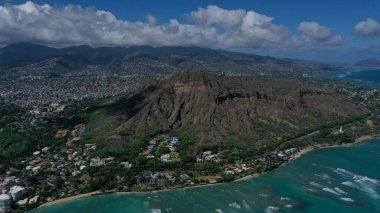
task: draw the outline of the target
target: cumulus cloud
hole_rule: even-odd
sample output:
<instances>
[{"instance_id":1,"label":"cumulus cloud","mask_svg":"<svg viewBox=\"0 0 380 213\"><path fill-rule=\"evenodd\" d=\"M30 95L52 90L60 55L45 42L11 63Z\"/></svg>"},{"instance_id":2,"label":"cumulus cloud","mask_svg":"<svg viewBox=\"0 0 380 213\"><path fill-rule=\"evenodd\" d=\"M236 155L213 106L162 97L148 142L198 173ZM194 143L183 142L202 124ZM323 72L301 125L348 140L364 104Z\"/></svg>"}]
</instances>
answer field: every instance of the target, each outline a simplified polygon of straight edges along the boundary
<instances>
[{"instance_id":1,"label":"cumulus cloud","mask_svg":"<svg viewBox=\"0 0 380 213\"><path fill-rule=\"evenodd\" d=\"M214 5L211 5L206 8L199 8L197 10L190 13L190 17L196 24L210 26L216 25L224 30L219 42L219 46L226 47L268 47L280 45L284 42L287 35L287 28L281 25L277 25L272 22L274 18L251 11L241 10L243 9L233 10L227 10Z\"/></svg>"},{"instance_id":2,"label":"cumulus cloud","mask_svg":"<svg viewBox=\"0 0 380 213\"><path fill-rule=\"evenodd\" d=\"M309 45L318 47L329 46L336 46L341 45L343 44L343 40L341 35L334 33L328 28L324 26L321 26L319 23L315 22L301 22L298 27L298 32L299 30L300 35L297 36L293 36L293 44L297 46Z\"/></svg>"},{"instance_id":3,"label":"cumulus cloud","mask_svg":"<svg viewBox=\"0 0 380 213\"><path fill-rule=\"evenodd\" d=\"M175 18L166 23L158 25L155 16L148 14L145 21L132 22L118 18L109 11L99 10L73 5L69 5L62 7L54 7L47 4L41 5L29 1L20 5L8 5L0 6L0 44L6 44L18 42L36 42L54 45L88 44L96 46L105 45L119 45L123 46L136 45L151 45L155 46L174 45L216 47L222 48L233 47L258 48L281 45L287 35L286 27L274 24L273 18L253 11L239 10L226 10L216 6L209 6L205 8L199 8L189 14L190 23L181 23Z\"/></svg>"},{"instance_id":4,"label":"cumulus cloud","mask_svg":"<svg viewBox=\"0 0 380 213\"><path fill-rule=\"evenodd\" d=\"M190 13L190 18L194 21L199 24L208 25L217 24L226 28L235 27L236 27L242 24L242 20L246 15L246 11L241 9L233 10L226 10L214 5L211 5L206 8L197 8L199 9Z\"/></svg>"},{"instance_id":5,"label":"cumulus cloud","mask_svg":"<svg viewBox=\"0 0 380 213\"><path fill-rule=\"evenodd\" d=\"M380 38L380 23L373 19L369 18L365 19L367 20L362 21L355 25L354 30L354 35L358 36L359 37L376 38Z\"/></svg>"},{"instance_id":6,"label":"cumulus cloud","mask_svg":"<svg viewBox=\"0 0 380 213\"><path fill-rule=\"evenodd\" d=\"M163 25L156 25L156 21L154 17L150 15L147 16L147 22L130 22L126 20L121 20L115 17L111 12L82 7L73 5L69 5L62 8L55 8L48 5L39 5L32 2L27 2L20 5L14 5L0 6L0 42L5 43L9 43L25 41L39 42L58 45L79 44L104 45L196 45L203 46L207 44L215 44L215 40L219 37L215 28L203 28L192 25L182 24L174 19Z\"/></svg>"}]
</instances>

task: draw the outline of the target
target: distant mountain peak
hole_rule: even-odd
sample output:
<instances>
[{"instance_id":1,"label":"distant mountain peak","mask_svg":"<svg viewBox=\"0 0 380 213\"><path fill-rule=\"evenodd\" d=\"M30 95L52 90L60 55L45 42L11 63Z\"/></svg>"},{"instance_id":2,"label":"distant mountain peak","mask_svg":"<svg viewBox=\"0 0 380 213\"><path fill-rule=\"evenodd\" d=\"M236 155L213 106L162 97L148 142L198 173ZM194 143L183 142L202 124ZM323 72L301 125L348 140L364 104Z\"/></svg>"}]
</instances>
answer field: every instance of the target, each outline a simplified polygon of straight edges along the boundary
<instances>
[{"instance_id":1,"label":"distant mountain peak","mask_svg":"<svg viewBox=\"0 0 380 213\"><path fill-rule=\"evenodd\" d=\"M363 60L356 62L358 63L355 63L356 66L369 67L380 67L380 60L374 58L371 58Z\"/></svg>"}]
</instances>

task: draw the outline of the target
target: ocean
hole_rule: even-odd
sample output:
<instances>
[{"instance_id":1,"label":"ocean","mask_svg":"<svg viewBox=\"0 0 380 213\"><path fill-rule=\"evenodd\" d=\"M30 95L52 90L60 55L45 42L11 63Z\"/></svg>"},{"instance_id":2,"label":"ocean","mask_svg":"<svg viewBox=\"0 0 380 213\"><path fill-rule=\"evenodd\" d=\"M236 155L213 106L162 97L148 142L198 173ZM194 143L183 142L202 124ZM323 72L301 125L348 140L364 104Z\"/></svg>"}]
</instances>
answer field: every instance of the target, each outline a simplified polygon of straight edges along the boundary
<instances>
[{"instance_id":1,"label":"ocean","mask_svg":"<svg viewBox=\"0 0 380 213\"><path fill-rule=\"evenodd\" d=\"M34 212L45 213L60 212L64 213L75 212L108 212L112 213L125 212L167 212L194 213L215 212L219 213L236 212L286 212L335 213L339 212L354 213L380 212L380 139L376 139L363 143L357 144L351 147L342 147L323 149L308 153L295 160L289 162L279 169L248 180L223 184L158 192L126 194L113 194L83 198L53 205L32 211Z\"/></svg>"},{"instance_id":2,"label":"ocean","mask_svg":"<svg viewBox=\"0 0 380 213\"><path fill-rule=\"evenodd\" d=\"M380 70L378 69L365 69L367 70L347 71L342 71L325 74L318 76L318 77L345 81L363 86L373 88L380 88Z\"/></svg>"}]
</instances>

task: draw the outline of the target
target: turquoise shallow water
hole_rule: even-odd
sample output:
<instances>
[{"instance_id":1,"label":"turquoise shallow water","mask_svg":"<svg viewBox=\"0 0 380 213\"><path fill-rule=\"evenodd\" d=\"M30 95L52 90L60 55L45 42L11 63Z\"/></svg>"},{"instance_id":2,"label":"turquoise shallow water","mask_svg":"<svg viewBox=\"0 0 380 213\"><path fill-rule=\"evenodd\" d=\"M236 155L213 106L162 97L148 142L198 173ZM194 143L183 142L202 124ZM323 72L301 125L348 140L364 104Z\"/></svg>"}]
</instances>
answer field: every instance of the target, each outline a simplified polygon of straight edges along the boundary
<instances>
[{"instance_id":1,"label":"turquoise shallow water","mask_svg":"<svg viewBox=\"0 0 380 213\"><path fill-rule=\"evenodd\" d=\"M202 187L182 189L170 191L121 195L114 194L84 198L54 205L33 211L40 213L65 212L109 212L113 213L124 212L194 212L198 213L209 212L305 212L315 213L342 212L348 213L353 212L380 212L380 138L368 142L345 148L332 148L315 151L307 154L274 171L246 181Z\"/></svg>"}]
</instances>

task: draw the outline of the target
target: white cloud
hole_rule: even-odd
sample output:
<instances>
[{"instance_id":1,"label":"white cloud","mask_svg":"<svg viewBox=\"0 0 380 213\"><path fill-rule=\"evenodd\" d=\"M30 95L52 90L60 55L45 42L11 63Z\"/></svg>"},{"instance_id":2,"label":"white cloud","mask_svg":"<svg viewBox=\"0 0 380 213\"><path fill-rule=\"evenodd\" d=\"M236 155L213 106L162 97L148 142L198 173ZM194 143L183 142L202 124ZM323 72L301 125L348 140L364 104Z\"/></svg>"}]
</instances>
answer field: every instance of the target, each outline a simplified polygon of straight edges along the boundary
<instances>
[{"instance_id":1,"label":"white cloud","mask_svg":"<svg viewBox=\"0 0 380 213\"><path fill-rule=\"evenodd\" d=\"M373 19L369 18L365 19L367 20L362 21L355 25L354 30L354 35L358 36L359 37L378 38L380 38L380 23Z\"/></svg>"},{"instance_id":2,"label":"white cloud","mask_svg":"<svg viewBox=\"0 0 380 213\"><path fill-rule=\"evenodd\" d=\"M25 41L38 42L56 45L87 44L94 45L197 45L201 46L216 45L219 36L215 28L209 27L205 28L187 24L182 24L174 19L167 23L160 25L156 25L156 18L150 15L147 16L147 22L132 22L116 18L111 12L89 8L83 8L79 6L69 5L62 8L57 8L46 5L39 5L29 1L20 5L12 5L0 6L0 42L4 44Z\"/></svg>"},{"instance_id":3,"label":"white cloud","mask_svg":"<svg viewBox=\"0 0 380 213\"><path fill-rule=\"evenodd\" d=\"M53 45L59 45L88 44L96 46L105 45L119 45L123 46L136 45L151 45L158 46L171 45L217 47L222 48L232 47L257 48L280 45L287 36L287 30L284 26L273 24L273 18L252 11L238 10L226 10L213 5L206 8L199 8L188 15L192 18L190 23L181 23L175 19L163 24L157 24L156 17L147 14L146 22L134 22L118 19L111 12L73 5L62 7L53 7L47 4L41 5L29 1L20 5L8 5L0 6L0 44L6 44L18 42L38 42Z\"/></svg>"},{"instance_id":4,"label":"white cloud","mask_svg":"<svg viewBox=\"0 0 380 213\"><path fill-rule=\"evenodd\" d=\"M241 25L244 17L245 17L247 13L246 11L241 9L233 10L226 10L214 5L211 5L206 8L197 8L199 9L190 13L190 18L194 21L199 24L208 25L217 24L223 27L227 28L236 27Z\"/></svg>"},{"instance_id":5,"label":"white cloud","mask_svg":"<svg viewBox=\"0 0 380 213\"><path fill-rule=\"evenodd\" d=\"M270 47L278 46L283 44L287 35L287 28L283 26L274 24L272 22L274 18L251 11L241 10L242 9L234 10L229 10L223 9L217 6L212 5L205 8L198 8L198 10L190 13L190 18L196 23L202 25L211 26L215 25L220 27L224 30L221 36L218 46L223 47L241 47L245 48Z\"/></svg>"},{"instance_id":6,"label":"white cloud","mask_svg":"<svg viewBox=\"0 0 380 213\"><path fill-rule=\"evenodd\" d=\"M341 35L334 33L328 28L324 26L321 26L319 23L315 22L301 22L298 27L298 30L301 34L297 36L293 36L293 44L297 46L305 46L309 45L317 47L342 45L343 43L343 39Z\"/></svg>"}]
</instances>

